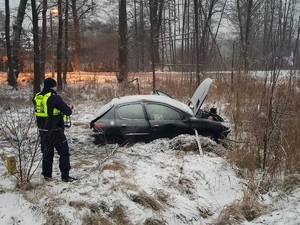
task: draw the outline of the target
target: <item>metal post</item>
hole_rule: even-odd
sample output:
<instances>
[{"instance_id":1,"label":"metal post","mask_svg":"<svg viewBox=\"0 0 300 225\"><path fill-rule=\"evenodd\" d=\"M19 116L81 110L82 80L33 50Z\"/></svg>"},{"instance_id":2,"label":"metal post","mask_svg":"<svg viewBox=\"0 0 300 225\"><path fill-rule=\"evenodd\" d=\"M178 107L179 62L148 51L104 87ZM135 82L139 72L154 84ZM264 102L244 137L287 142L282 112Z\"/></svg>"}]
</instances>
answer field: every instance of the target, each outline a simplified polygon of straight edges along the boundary
<instances>
[{"instance_id":1,"label":"metal post","mask_svg":"<svg viewBox=\"0 0 300 225\"><path fill-rule=\"evenodd\" d=\"M15 156L11 155L12 156L7 156L6 158L7 162L7 166L8 174L12 175L16 173L17 172L16 165L16 160Z\"/></svg>"}]
</instances>

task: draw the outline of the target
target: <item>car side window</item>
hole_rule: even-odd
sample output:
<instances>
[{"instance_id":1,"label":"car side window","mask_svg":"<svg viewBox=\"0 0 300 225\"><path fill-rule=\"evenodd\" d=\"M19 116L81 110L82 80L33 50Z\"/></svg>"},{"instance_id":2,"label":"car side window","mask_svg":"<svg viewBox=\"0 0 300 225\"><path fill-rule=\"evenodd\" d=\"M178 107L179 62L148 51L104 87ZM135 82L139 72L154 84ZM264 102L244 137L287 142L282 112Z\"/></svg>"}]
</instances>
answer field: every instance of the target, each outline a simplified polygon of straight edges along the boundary
<instances>
[{"instance_id":1,"label":"car side window","mask_svg":"<svg viewBox=\"0 0 300 225\"><path fill-rule=\"evenodd\" d=\"M163 105L155 104L147 104L146 107L150 120L181 120L182 117L181 117L180 113L173 109L169 107Z\"/></svg>"},{"instance_id":2,"label":"car side window","mask_svg":"<svg viewBox=\"0 0 300 225\"><path fill-rule=\"evenodd\" d=\"M119 107L118 109L118 113L120 117L120 118L125 119L145 119L144 111L143 110L143 106L140 104L130 104L128 105L124 105Z\"/></svg>"}]
</instances>

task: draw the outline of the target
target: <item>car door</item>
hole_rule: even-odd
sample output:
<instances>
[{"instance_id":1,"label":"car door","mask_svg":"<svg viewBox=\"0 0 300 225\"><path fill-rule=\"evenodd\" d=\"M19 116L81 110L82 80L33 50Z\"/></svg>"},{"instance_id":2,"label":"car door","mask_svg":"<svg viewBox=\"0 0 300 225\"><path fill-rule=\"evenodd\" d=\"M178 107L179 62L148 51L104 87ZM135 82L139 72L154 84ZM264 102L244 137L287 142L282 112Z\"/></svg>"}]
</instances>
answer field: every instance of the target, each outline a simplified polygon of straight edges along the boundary
<instances>
[{"instance_id":1,"label":"car door","mask_svg":"<svg viewBox=\"0 0 300 225\"><path fill-rule=\"evenodd\" d=\"M147 141L151 132L150 131L150 126L148 120L147 122L142 102L141 103L127 103L129 104L124 104L117 107L116 110L116 122L118 127L124 138L124 140L135 141Z\"/></svg>"},{"instance_id":2,"label":"car door","mask_svg":"<svg viewBox=\"0 0 300 225\"><path fill-rule=\"evenodd\" d=\"M151 128L151 139L164 138L172 138L180 134L190 133L190 125L188 117L181 111L164 104L156 103L146 103L145 106L147 114Z\"/></svg>"}]
</instances>

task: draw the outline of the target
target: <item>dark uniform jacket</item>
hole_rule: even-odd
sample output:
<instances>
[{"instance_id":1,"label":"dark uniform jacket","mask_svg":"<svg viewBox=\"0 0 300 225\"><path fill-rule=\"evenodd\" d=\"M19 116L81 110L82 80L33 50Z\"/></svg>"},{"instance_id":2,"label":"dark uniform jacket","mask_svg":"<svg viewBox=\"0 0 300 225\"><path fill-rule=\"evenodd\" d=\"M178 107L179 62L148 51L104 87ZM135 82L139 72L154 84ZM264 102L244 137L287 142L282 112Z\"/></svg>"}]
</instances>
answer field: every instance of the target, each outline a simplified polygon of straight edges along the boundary
<instances>
[{"instance_id":1,"label":"dark uniform jacket","mask_svg":"<svg viewBox=\"0 0 300 225\"><path fill-rule=\"evenodd\" d=\"M63 117L64 116L60 115L53 116L53 108L56 108L61 111L61 113L67 116L69 116L72 114L72 110L53 89L44 88L40 94L43 95L47 94L47 93L51 92L52 94L48 99L47 103L48 109L48 113L49 117L37 117L37 125L39 129L46 131L50 131L59 128L64 129L64 122Z\"/></svg>"}]
</instances>

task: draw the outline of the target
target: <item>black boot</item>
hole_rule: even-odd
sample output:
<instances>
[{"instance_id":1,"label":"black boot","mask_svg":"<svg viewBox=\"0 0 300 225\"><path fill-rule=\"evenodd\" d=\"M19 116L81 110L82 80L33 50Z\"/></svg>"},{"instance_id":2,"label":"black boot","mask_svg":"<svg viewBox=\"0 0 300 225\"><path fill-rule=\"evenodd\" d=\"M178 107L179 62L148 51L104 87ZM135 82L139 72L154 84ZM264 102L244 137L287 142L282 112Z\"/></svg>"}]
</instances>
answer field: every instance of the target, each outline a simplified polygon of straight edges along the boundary
<instances>
[{"instance_id":1,"label":"black boot","mask_svg":"<svg viewBox=\"0 0 300 225\"><path fill-rule=\"evenodd\" d=\"M72 182L77 180L77 178L71 177L69 176L65 178L62 178L62 181L65 182Z\"/></svg>"}]
</instances>

